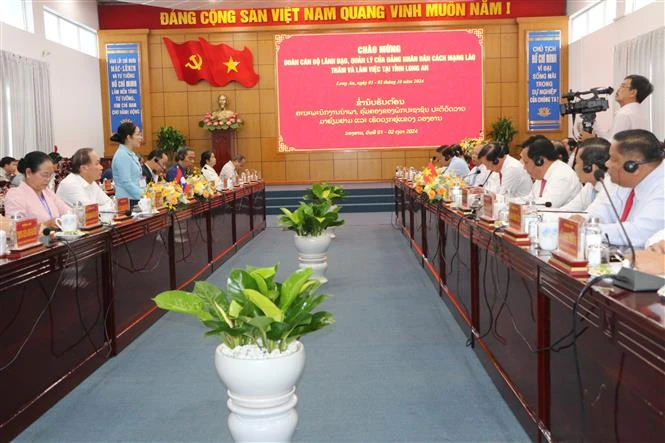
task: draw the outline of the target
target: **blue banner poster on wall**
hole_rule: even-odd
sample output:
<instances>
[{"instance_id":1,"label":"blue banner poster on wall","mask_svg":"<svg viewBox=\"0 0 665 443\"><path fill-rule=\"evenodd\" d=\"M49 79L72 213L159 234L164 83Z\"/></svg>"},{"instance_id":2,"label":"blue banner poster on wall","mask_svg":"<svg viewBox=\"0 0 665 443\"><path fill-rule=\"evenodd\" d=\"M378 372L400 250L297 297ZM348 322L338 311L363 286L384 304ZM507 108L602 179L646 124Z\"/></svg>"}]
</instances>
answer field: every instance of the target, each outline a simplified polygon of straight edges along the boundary
<instances>
[{"instance_id":1,"label":"blue banner poster on wall","mask_svg":"<svg viewBox=\"0 0 665 443\"><path fill-rule=\"evenodd\" d=\"M560 68L561 46L561 31L533 31L527 33L528 83L528 110L527 121L528 131L557 131L561 129L561 120L559 112L560 94Z\"/></svg>"},{"instance_id":2,"label":"blue banner poster on wall","mask_svg":"<svg viewBox=\"0 0 665 443\"><path fill-rule=\"evenodd\" d=\"M120 124L125 121L131 121L141 128L143 127L142 122L141 92L140 79L139 48L138 43L123 43L119 44L106 44L106 56L107 68L111 133L115 132Z\"/></svg>"}]
</instances>

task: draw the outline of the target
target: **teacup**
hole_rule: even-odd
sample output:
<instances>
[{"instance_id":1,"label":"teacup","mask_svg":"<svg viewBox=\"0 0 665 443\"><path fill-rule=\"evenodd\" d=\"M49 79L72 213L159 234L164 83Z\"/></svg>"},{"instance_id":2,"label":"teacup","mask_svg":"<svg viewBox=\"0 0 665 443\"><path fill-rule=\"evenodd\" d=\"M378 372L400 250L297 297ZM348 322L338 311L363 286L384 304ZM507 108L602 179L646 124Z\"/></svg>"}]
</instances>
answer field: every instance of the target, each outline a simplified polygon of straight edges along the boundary
<instances>
[{"instance_id":1,"label":"teacup","mask_svg":"<svg viewBox=\"0 0 665 443\"><path fill-rule=\"evenodd\" d=\"M139 200L138 205L141 210L142 214L150 214L152 211L152 201L150 198L144 197Z\"/></svg>"},{"instance_id":2,"label":"teacup","mask_svg":"<svg viewBox=\"0 0 665 443\"><path fill-rule=\"evenodd\" d=\"M558 245L558 221L554 220L544 220L538 224L538 237L540 248L541 250L550 251L557 249Z\"/></svg>"},{"instance_id":3,"label":"teacup","mask_svg":"<svg viewBox=\"0 0 665 443\"><path fill-rule=\"evenodd\" d=\"M69 213L55 219L55 223L61 231L67 233L71 233L77 231L78 223L78 219L76 215L71 213Z\"/></svg>"}]
</instances>

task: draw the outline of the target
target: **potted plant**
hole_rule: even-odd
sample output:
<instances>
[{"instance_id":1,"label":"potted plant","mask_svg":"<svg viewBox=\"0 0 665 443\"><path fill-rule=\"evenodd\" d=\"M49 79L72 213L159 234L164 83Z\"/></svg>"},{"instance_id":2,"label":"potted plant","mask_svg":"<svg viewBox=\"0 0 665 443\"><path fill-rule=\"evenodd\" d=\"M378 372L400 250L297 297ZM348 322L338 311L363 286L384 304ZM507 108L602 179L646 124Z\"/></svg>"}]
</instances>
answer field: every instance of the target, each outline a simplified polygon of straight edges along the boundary
<instances>
[{"instance_id":1,"label":"potted plant","mask_svg":"<svg viewBox=\"0 0 665 443\"><path fill-rule=\"evenodd\" d=\"M318 202L326 200L330 201L335 206L347 196L342 186L325 183L315 184L309 189L308 189L303 197L305 201L311 201ZM329 227L328 231L331 238L336 238L335 227Z\"/></svg>"},{"instance_id":2,"label":"potted plant","mask_svg":"<svg viewBox=\"0 0 665 443\"><path fill-rule=\"evenodd\" d=\"M510 146L511 141L518 132L513 125L512 121L505 117L500 117L497 121L492 124L492 129L488 135L490 139L499 142L506 144L506 146Z\"/></svg>"},{"instance_id":3,"label":"potted plant","mask_svg":"<svg viewBox=\"0 0 665 443\"><path fill-rule=\"evenodd\" d=\"M186 145L186 140L183 134L177 129L171 126L163 126L158 129L157 136L157 148L163 151L170 156L180 148Z\"/></svg>"},{"instance_id":4,"label":"potted plant","mask_svg":"<svg viewBox=\"0 0 665 443\"><path fill-rule=\"evenodd\" d=\"M334 315L325 311L313 312L316 307L327 299L328 295L316 294L321 282L311 279L312 269L299 269L282 282L275 281L278 265L272 267L237 269L232 270L228 277L226 290L205 282L196 282L192 292L175 290L162 292L153 299L161 309L195 316L210 330L205 334L219 336L222 343L215 350L215 366L219 376L228 389L229 400L227 404L231 412L228 419L229 430L236 441L290 441L297 424L295 386L303 371L305 359L304 345L298 340L303 336L335 323Z\"/></svg>"},{"instance_id":5,"label":"potted plant","mask_svg":"<svg viewBox=\"0 0 665 443\"><path fill-rule=\"evenodd\" d=\"M284 228L295 232L295 243L299 256L300 268L311 267L314 271L313 276L323 283L328 281L325 276L325 272L328 266L327 261L327 251L331 242L330 236L326 233L326 229L341 225L345 222L339 218L339 207L335 207L328 199L323 201L310 203L302 201L297 209L292 212L286 208L280 208L283 213L279 219L279 224Z\"/></svg>"}]
</instances>

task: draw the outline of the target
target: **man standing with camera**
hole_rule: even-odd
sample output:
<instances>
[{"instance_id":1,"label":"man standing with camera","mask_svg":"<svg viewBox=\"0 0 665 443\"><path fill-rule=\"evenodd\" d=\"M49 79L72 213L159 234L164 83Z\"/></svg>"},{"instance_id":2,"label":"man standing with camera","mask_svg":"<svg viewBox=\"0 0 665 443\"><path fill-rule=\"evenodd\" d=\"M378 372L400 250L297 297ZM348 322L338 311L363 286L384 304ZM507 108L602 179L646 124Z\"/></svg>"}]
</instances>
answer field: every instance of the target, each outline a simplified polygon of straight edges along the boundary
<instances>
[{"instance_id":1,"label":"man standing with camera","mask_svg":"<svg viewBox=\"0 0 665 443\"><path fill-rule=\"evenodd\" d=\"M650 130L649 126L648 117L640 105L653 91L653 86L648 79L640 75L628 75L619 86L615 94L615 99L619 103L620 108L614 117L613 125L610 131L605 134L600 134L606 139L611 140L619 132L632 129L641 129ZM580 139L585 140L597 136L596 131L590 134L584 131L580 133Z\"/></svg>"}]
</instances>

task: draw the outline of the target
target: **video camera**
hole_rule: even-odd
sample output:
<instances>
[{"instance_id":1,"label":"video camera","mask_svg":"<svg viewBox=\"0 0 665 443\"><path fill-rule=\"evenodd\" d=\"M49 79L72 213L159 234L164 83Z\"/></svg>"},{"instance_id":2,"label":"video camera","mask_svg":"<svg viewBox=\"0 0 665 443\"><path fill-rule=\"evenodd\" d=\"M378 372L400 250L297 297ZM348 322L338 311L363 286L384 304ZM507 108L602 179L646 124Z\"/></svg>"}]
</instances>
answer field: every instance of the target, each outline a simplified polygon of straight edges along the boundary
<instances>
[{"instance_id":1,"label":"video camera","mask_svg":"<svg viewBox=\"0 0 665 443\"><path fill-rule=\"evenodd\" d=\"M599 95L608 95L614 92L611 86L606 88L593 88L588 91L574 92L571 90L561 97L568 102L559 104L560 114L563 115L573 114L573 119L576 114L582 114L583 130L589 133L593 131L593 125L595 121L596 113L604 111L610 107L607 99L603 97L599 97ZM592 97L584 99L581 97L592 93Z\"/></svg>"}]
</instances>

